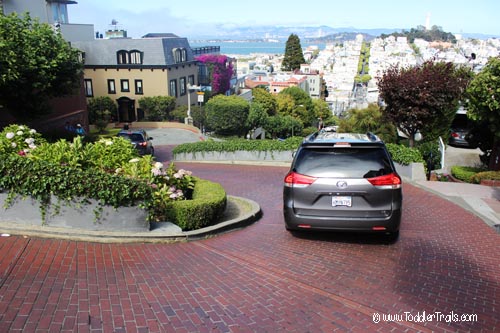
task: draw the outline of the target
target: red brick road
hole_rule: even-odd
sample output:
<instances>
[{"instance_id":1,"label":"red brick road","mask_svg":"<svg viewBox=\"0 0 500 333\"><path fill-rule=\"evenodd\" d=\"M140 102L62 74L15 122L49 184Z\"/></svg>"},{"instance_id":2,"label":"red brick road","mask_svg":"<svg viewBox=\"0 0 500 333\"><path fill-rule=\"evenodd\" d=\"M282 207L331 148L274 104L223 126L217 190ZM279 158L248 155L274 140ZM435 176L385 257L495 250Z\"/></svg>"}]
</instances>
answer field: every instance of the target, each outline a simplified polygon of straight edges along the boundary
<instances>
[{"instance_id":1,"label":"red brick road","mask_svg":"<svg viewBox=\"0 0 500 333\"><path fill-rule=\"evenodd\" d=\"M374 236L343 234L293 236L285 230L282 215L281 192L285 168L177 163L178 167L192 170L195 175L222 183L228 193L258 201L263 211L263 218L249 227L202 241L173 244L104 244L17 237L0 237L0 332L275 332L392 331L396 332L457 331L491 332L500 331L500 237L480 219L448 201L408 184L404 185L404 210L400 240L390 246ZM374 314L398 316L398 322L372 322ZM459 322L462 314L478 315L476 322ZM433 321L415 322L424 314L435 315ZM168 157L159 146L159 156Z\"/></svg>"}]
</instances>

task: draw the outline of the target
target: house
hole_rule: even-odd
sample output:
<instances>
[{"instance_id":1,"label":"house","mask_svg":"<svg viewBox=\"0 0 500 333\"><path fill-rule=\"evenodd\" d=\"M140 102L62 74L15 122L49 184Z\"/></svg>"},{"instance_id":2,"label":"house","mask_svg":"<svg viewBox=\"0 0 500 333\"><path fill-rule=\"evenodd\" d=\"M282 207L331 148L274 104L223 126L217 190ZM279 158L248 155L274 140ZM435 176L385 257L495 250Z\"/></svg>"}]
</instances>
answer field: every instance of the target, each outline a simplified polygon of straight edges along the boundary
<instances>
[{"instance_id":1,"label":"house","mask_svg":"<svg viewBox=\"0 0 500 333\"><path fill-rule=\"evenodd\" d=\"M125 38L95 39L97 40L75 42L71 44L82 51L84 55L84 80L85 94L87 98L102 96L108 96L117 102L118 110L114 120L121 122L128 122L140 120L144 117L143 111L139 108L138 100L143 97L150 96L172 96L176 98L178 105L188 105L191 101L196 102L196 91L187 88L197 83L198 67L197 62L194 58L194 53L186 39L170 33L152 33L137 39Z\"/></svg>"},{"instance_id":2,"label":"house","mask_svg":"<svg viewBox=\"0 0 500 333\"><path fill-rule=\"evenodd\" d=\"M62 37L69 42L80 40L94 40L94 28L93 24L74 24L70 23L68 16L67 6L77 4L77 1L63 0L3 0L3 9L5 16L15 12L21 15L27 12L32 18L36 18L42 23L46 23L52 25L55 30L61 33ZM83 90L76 91L74 95L51 99L50 104L53 112L35 123L29 125L41 131L46 131L64 128L64 123L69 122L74 124L81 123L86 129L88 122L88 115L86 107L86 101ZM3 113L0 117L0 124L15 122L16 119L8 117Z\"/></svg>"},{"instance_id":3,"label":"house","mask_svg":"<svg viewBox=\"0 0 500 333\"><path fill-rule=\"evenodd\" d=\"M28 12L32 18L36 18L42 23L46 23L51 25L61 33L65 40L69 41L94 40L94 24L74 24L69 22L67 6L77 4L77 1L67 0L3 0L3 9L5 15L15 12L21 15Z\"/></svg>"}]
</instances>

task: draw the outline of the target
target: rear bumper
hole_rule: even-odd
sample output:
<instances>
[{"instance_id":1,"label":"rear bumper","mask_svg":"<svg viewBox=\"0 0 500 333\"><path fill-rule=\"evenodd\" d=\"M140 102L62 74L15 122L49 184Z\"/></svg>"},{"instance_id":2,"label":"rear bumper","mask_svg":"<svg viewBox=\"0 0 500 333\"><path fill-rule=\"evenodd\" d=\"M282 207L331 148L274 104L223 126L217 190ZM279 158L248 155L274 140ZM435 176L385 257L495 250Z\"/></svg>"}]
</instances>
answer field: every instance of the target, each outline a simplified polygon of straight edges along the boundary
<instances>
[{"instance_id":1,"label":"rear bumper","mask_svg":"<svg viewBox=\"0 0 500 333\"><path fill-rule=\"evenodd\" d=\"M390 216L386 218L345 218L323 217L299 215L294 213L293 208L284 206L284 217L286 228L289 230L321 230L338 231L361 232L395 232L399 231L401 220L401 209L394 210Z\"/></svg>"}]
</instances>

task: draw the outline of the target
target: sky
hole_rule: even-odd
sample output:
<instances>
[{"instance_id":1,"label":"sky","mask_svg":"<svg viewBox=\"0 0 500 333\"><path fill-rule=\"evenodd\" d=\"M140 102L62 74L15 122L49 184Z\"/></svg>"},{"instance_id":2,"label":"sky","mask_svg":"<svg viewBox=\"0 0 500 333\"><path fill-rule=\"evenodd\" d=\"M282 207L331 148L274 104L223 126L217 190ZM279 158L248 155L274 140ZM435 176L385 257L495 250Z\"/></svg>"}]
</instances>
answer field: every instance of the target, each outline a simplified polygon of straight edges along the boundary
<instances>
[{"instance_id":1,"label":"sky","mask_svg":"<svg viewBox=\"0 0 500 333\"><path fill-rule=\"evenodd\" d=\"M307 1L285 0L254 0L250 1L232 0L193 0L189 1L169 0L77 0L78 4L68 5L69 22L93 24L96 31L103 32L113 27L110 22L114 19L118 22L118 27L127 30L129 37L139 38L149 32L173 33L179 36L191 38L199 36L216 34L218 27L230 28L240 26L274 25L279 26L316 26L325 25L334 28L354 27L360 29L409 29L426 25L427 18L431 25L441 26L444 32L461 33L479 33L500 36L500 0L379 0L375 1L357 0L311 0Z\"/></svg>"}]
</instances>

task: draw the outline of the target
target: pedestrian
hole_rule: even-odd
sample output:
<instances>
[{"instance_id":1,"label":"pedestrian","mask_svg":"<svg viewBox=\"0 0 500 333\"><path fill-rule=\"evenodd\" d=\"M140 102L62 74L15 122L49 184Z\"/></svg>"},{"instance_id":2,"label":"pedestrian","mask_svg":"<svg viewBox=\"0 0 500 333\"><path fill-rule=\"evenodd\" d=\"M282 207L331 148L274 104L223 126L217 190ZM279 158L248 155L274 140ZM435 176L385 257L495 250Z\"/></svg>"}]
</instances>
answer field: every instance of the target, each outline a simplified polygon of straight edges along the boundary
<instances>
[{"instance_id":1,"label":"pedestrian","mask_svg":"<svg viewBox=\"0 0 500 333\"><path fill-rule=\"evenodd\" d=\"M129 123L125 123L123 127L123 130L129 130Z\"/></svg>"},{"instance_id":2,"label":"pedestrian","mask_svg":"<svg viewBox=\"0 0 500 333\"><path fill-rule=\"evenodd\" d=\"M322 119L320 116L318 126L318 130L322 130L324 126L324 124Z\"/></svg>"},{"instance_id":3,"label":"pedestrian","mask_svg":"<svg viewBox=\"0 0 500 333\"><path fill-rule=\"evenodd\" d=\"M82 124L77 124L76 127L76 134L80 136L85 136L85 133L86 135L84 128L80 125Z\"/></svg>"},{"instance_id":4,"label":"pedestrian","mask_svg":"<svg viewBox=\"0 0 500 333\"><path fill-rule=\"evenodd\" d=\"M74 133L75 131L75 129L73 125L72 125L68 122L66 122L65 125L65 130L71 133Z\"/></svg>"}]
</instances>

